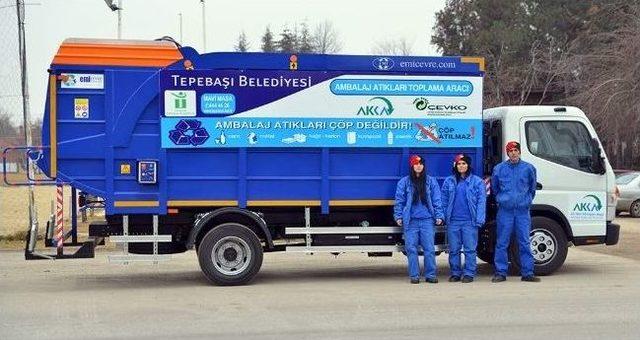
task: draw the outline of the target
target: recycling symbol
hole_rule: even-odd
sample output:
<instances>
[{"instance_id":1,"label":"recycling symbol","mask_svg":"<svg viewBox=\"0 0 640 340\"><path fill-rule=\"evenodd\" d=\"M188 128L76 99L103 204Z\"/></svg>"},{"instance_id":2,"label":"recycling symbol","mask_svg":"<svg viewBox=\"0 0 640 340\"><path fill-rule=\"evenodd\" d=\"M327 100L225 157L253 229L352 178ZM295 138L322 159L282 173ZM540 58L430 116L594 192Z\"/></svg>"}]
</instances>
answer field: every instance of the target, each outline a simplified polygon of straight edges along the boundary
<instances>
[{"instance_id":1,"label":"recycling symbol","mask_svg":"<svg viewBox=\"0 0 640 340\"><path fill-rule=\"evenodd\" d=\"M206 140L210 137L209 134L204 127L201 127L202 123L200 121L193 119L181 119L175 126L175 130L169 131L169 137L174 144L179 145L191 145L196 146L204 144Z\"/></svg>"}]
</instances>

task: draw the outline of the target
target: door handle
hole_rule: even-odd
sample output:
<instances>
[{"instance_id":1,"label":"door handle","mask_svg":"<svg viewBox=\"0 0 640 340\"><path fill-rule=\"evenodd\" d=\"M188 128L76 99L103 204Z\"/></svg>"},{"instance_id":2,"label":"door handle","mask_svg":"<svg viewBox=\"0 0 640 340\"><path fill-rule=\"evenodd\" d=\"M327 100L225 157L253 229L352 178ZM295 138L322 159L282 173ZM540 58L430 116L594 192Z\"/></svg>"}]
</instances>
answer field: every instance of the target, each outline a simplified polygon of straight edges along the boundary
<instances>
[{"instance_id":1,"label":"door handle","mask_svg":"<svg viewBox=\"0 0 640 340\"><path fill-rule=\"evenodd\" d=\"M541 183L537 182L536 183L536 190L542 190L543 186Z\"/></svg>"}]
</instances>

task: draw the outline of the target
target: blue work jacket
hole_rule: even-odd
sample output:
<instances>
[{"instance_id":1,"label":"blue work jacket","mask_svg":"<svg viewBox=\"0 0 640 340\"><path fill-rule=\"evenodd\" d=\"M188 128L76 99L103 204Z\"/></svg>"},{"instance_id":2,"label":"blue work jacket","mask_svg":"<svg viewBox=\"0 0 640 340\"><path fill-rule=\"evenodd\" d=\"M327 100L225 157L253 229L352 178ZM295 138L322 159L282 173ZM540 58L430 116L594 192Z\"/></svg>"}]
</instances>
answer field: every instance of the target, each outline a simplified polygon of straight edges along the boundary
<instances>
[{"instance_id":1,"label":"blue work jacket","mask_svg":"<svg viewBox=\"0 0 640 340\"><path fill-rule=\"evenodd\" d=\"M398 181L395 197L394 214L394 220L402 219L403 223L403 226L408 226L410 221L411 212L411 208L413 204L413 187L408 175ZM444 219L442 209L440 188L436 180L430 176L427 176L426 181L426 206L430 212L435 222L436 219Z\"/></svg>"},{"instance_id":2,"label":"blue work jacket","mask_svg":"<svg viewBox=\"0 0 640 340\"><path fill-rule=\"evenodd\" d=\"M499 164L494 168L491 180L491 188L495 196L499 208L516 209L529 208L531 205L536 193L537 176L535 167L529 163L521 160L516 163L512 163L508 160Z\"/></svg>"},{"instance_id":3,"label":"blue work jacket","mask_svg":"<svg viewBox=\"0 0 640 340\"><path fill-rule=\"evenodd\" d=\"M466 192L467 202L473 222L476 226L481 226L485 223L486 213L486 189L484 181L478 176L472 174L465 179L464 180L467 185ZM448 225L450 222L454 204L457 183L455 174L446 178L443 184L442 191L442 198L445 215L445 221Z\"/></svg>"}]
</instances>

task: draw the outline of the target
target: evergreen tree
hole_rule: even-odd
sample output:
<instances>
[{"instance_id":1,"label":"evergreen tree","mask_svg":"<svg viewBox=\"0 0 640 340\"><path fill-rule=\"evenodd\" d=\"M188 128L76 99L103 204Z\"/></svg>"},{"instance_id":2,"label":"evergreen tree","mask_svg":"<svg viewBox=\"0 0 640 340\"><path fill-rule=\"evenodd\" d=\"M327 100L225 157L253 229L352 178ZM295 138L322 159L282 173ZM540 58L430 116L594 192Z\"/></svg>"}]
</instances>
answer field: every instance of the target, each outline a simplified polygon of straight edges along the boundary
<instances>
[{"instance_id":1,"label":"evergreen tree","mask_svg":"<svg viewBox=\"0 0 640 340\"><path fill-rule=\"evenodd\" d=\"M269 27L270 26L267 26L264 34L262 37L261 42L262 40L261 50L264 52L276 52L276 45L273 39L273 35Z\"/></svg>"},{"instance_id":2,"label":"evergreen tree","mask_svg":"<svg viewBox=\"0 0 640 340\"><path fill-rule=\"evenodd\" d=\"M277 43L278 51L284 53L296 53L298 45L297 36L297 31L292 31L286 26L280 34L280 39Z\"/></svg>"},{"instance_id":3,"label":"evergreen tree","mask_svg":"<svg viewBox=\"0 0 640 340\"><path fill-rule=\"evenodd\" d=\"M243 31L239 34L237 43L234 47L235 52L246 52L250 49L250 44L247 39L246 35L244 31Z\"/></svg>"}]
</instances>

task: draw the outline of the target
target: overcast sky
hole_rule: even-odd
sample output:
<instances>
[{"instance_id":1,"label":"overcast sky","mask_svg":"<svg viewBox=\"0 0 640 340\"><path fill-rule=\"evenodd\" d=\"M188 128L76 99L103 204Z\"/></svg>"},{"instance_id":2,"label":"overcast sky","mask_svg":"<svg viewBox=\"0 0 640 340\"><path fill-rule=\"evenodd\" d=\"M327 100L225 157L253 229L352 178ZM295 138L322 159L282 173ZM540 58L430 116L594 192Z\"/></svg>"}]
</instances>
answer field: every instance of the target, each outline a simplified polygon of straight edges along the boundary
<instances>
[{"instance_id":1,"label":"overcast sky","mask_svg":"<svg viewBox=\"0 0 640 340\"><path fill-rule=\"evenodd\" d=\"M344 0L206 0L207 52L232 50L240 31L244 30L251 43L251 50L259 50L260 38L268 24L276 35L286 25L294 25L306 20L311 27L324 20L332 21L339 34L343 45L342 54L370 54L375 42L397 38L403 38L412 43L412 52L417 55L436 55L437 51L429 42L435 20L435 13L444 7L446 0L398 0L390 1ZM73 37L96 38L117 38L117 15L109 10L103 0L26 0L27 6L26 22L29 84L30 89L32 118L42 116L46 88L46 71L60 43L66 38ZM183 18L183 45L191 46L203 53L201 5L199 0L123 0L123 39L152 39L167 35L179 40L179 12ZM0 7L15 4L15 0L0 0ZM0 8L6 16L7 11L16 11L14 8ZM8 31L7 25L0 23L0 30ZM0 32L0 39L8 39L5 35Z\"/></svg>"}]
</instances>

